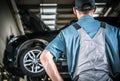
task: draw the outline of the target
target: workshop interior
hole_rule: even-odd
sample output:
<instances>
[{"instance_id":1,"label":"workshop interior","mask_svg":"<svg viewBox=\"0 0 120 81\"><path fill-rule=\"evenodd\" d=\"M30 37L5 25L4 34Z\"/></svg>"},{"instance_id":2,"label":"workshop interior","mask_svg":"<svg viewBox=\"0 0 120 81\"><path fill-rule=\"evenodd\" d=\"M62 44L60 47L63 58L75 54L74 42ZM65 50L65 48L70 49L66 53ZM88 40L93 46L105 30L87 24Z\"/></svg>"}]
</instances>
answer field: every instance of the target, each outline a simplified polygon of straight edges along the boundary
<instances>
[{"instance_id":1,"label":"workshop interior","mask_svg":"<svg viewBox=\"0 0 120 81\"><path fill-rule=\"evenodd\" d=\"M73 13L74 0L1 0L0 3L0 81L51 81L51 80L46 73L41 63L39 58L42 51L48 44L48 43L52 41L60 31L61 30L65 28L71 24L77 21L76 17ZM95 6L96 4L97 9L94 15L95 18L104 22L108 23L117 27L120 27L120 0L94 0L96 1ZM66 81L72 81L67 68L67 60L65 54L61 54L60 58L56 63L56 64L61 75Z\"/></svg>"}]
</instances>

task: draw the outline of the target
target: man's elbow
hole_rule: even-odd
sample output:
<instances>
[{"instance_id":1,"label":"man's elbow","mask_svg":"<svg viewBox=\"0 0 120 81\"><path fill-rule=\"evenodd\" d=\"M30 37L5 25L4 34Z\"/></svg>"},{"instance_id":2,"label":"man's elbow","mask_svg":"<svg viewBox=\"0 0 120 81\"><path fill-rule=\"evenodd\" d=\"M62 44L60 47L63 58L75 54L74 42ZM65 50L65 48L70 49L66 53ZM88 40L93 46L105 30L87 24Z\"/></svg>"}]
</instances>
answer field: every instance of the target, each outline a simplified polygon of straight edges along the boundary
<instances>
[{"instance_id":1,"label":"man's elbow","mask_svg":"<svg viewBox=\"0 0 120 81\"><path fill-rule=\"evenodd\" d=\"M41 53L40 57L40 61L42 64L47 62L45 61L50 61L48 60L53 59L53 56L49 51L45 50Z\"/></svg>"},{"instance_id":2,"label":"man's elbow","mask_svg":"<svg viewBox=\"0 0 120 81\"><path fill-rule=\"evenodd\" d=\"M46 58L46 54L43 52L45 51L43 51L40 56L40 62L43 64L45 62Z\"/></svg>"}]
</instances>

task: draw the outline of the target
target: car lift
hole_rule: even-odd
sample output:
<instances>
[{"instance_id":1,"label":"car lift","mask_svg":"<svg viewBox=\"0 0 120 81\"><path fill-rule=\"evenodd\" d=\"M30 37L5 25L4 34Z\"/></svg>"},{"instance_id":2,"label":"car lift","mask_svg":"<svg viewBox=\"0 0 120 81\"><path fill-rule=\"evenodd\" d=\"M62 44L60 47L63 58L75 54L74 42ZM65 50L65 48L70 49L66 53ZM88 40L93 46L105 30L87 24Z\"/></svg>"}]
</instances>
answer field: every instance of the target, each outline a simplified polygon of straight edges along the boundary
<instances>
[{"instance_id":1,"label":"car lift","mask_svg":"<svg viewBox=\"0 0 120 81\"><path fill-rule=\"evenodd\" d=\"M0 65L0 81L10 81L9 77L9 73L6 71L2 65L1 63Z\"/></svg>"}]
</instances>

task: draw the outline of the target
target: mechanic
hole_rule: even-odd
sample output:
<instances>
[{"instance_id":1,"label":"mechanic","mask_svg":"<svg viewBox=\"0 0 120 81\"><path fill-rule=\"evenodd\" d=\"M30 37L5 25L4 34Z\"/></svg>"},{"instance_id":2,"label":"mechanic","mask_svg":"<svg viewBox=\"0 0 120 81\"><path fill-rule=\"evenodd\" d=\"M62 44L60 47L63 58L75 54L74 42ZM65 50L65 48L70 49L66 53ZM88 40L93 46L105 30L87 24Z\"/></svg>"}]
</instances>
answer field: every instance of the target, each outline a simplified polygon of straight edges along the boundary
<instances>
[{"instance_id":1,"label":"mechanic","mask_svg":"<svg viewBox=\"0 0 120 81\"><path fill-rule=\"evenodd\" d=\"M55 64L55 60L59 59L59 58L62 53L66 54L67 58L68 70L70 75L73 80L74 81L113 81L113 79L118 78L119 78L120 70L120 57L119 53L120 49L120 29L114 26L112 26L104 22L99 21L95 19L94 19L93 15L95 12L96 11L95 0L75 0L75 6L73 7L73 11L76 16L77 16L78 20L76 23L70 25L64 29L60 31L60 32L53 41L49 43L49 44L42 53L40 57L41 62L47 73L51 79L53 81L63 81L63 79L60 74Z\"/></svg>"}]
</instances>

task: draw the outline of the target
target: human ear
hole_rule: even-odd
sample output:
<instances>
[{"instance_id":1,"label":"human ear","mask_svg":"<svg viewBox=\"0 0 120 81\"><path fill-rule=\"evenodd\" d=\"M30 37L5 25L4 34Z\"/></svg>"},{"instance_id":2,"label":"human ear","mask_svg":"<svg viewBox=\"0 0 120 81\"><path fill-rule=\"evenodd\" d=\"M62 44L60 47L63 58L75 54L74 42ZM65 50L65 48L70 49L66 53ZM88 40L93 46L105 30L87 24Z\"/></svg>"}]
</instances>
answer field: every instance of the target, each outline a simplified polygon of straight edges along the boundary
<instances>
[{"instance_id":1,"label":"human ear","mask_svg":"<svg viewBox=\"0 0 120 81\"><path fill-rule=\"evenodd\" d=\"M77 14L76 9L77 8L73 7L73 13L76 15Z\"/></svg>"},{"instance_id":2,"label":"human ear","mask_svg":"<svg viewBox=\"0 0 120 81\"><path fill-rule=\"evenodd\" d=\"M94 14L95 13L97 8L96 6L93 10Z\"/></svg>"}]
</instances>

